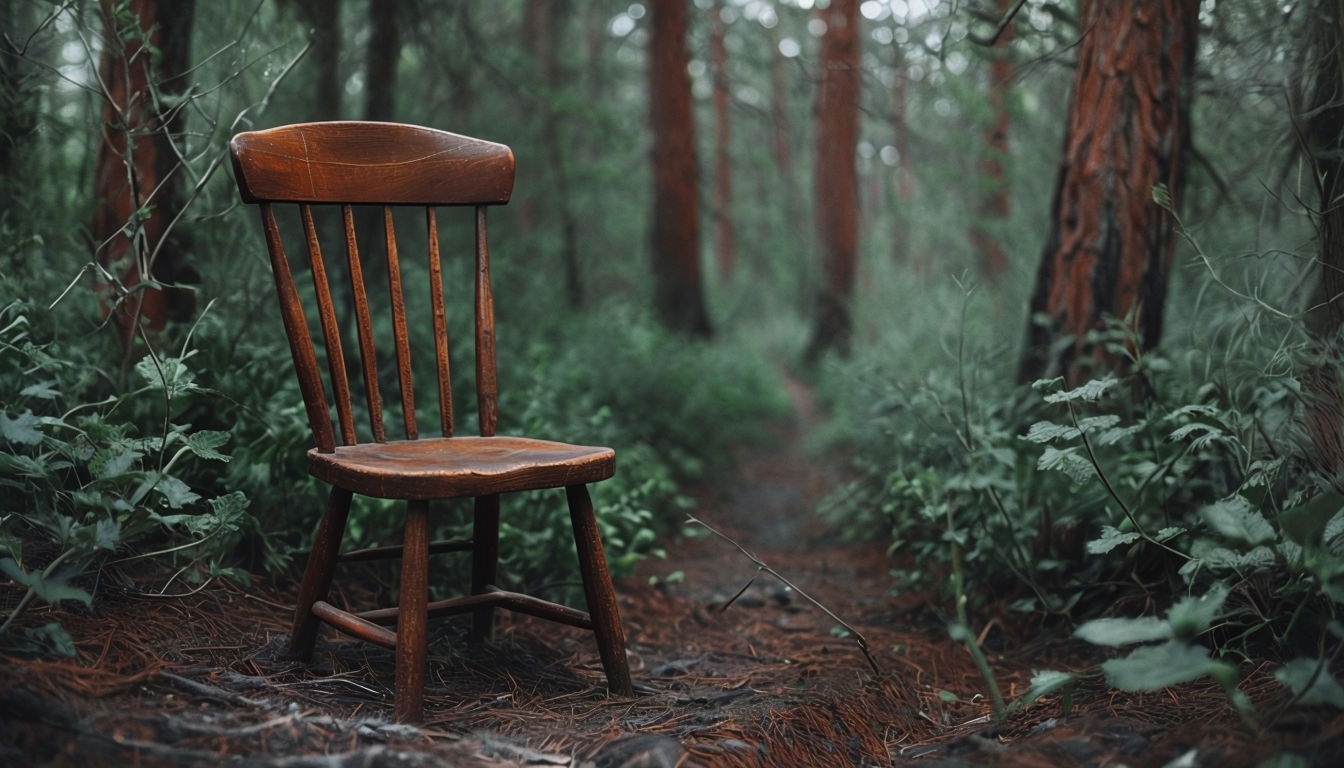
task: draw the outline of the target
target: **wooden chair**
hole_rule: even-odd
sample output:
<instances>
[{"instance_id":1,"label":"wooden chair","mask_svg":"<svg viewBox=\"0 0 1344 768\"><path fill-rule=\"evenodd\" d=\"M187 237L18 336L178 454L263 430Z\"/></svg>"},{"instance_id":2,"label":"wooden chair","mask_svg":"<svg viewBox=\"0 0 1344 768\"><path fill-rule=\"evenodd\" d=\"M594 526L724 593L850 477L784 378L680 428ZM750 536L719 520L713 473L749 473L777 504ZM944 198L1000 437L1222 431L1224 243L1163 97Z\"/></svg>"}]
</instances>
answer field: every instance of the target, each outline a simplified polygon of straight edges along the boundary
<instances>
[{"instance_id":1,"label":"wooden chair","mask_svg":"<svg viewBox=\"0 0 1344 768\"><path fill-rule=\"evenodd\" d=\"M486 225L486 208L509 201L514 179L514 157L507 146L422 127L372 122L328 122L293 125L239 134L229 144L237 183L245 203L258 203L282 315L316 447L307 452L310 473L332 486L300 589L289 650L298 659L311 657L320 621L395 651L395 715L401 722L421 719L427 659L427 625L430 615L472 613L474 638L486 638L492 633L494 608L505 608L592 630L612 694L632 695L622 627L587 484L613 476L615 460L612 449L497 435L497 389L493 303ZM567 494L588 613L496 587L501 493L563 487ZM475 359L479 436L454 436L448 340L436 207L469 206L475 211ZM429 291L440 436L420 437L416 414L408 315L393 217L395 206L425 208ZM398 607L352 614L326 601L338 560L402 557ZM382 359L374 341L372 295L383 295L383 285L370 292L357 244L354 205L381 205L393 354ZM407 501L403 545L340 554L340 546L353 494ZM339 207L360 381L351 387L337 306L313 215L315 206ZM471 592L463 598L428 603L428 557L432 552L471 551ZM430 500L474 497L473 531L469 541L429 543ZM297 206L316 305L305 309L289 258L275 210L280 203ZM388 439L383 422L384 395L378 379L378 362L395 358L399 399L405 439ZM364 408L369 413L369 436L357 435L356 416ZM309 312L321 327L317 344L309 332ZM327 361L325 383L318 350Z\"/></svg>"}]
</instances>

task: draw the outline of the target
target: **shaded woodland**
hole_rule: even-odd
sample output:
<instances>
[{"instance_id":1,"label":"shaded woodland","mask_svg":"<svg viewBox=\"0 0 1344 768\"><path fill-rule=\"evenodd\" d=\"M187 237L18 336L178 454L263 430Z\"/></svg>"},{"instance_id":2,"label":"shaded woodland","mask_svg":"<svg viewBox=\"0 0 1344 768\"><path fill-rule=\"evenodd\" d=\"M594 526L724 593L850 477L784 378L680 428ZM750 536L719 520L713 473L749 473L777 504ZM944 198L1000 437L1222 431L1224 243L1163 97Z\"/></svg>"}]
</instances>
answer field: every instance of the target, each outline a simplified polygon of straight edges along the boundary
<instances>
[{"instance_id":1,"label":"shaded woodland","mask_svg":"<svg viewBox=\"0 0 1344 768\"><path fill-rule=\"evenodd\" d=\"M695 579L667 555L695 551L700 505L740 483L741 453L776 450L828 470L809 482L807 509L734 529L884 552L885 581L868 597L921 605L973 678L973 690L936 693L1008 733L1025 711L1068 710L1071 696L1204 685L1248 735L1300 715L1337 734L1344 583L1343 278L1344 12L1334 0L980 0L513 0L487 3L446 0L20 0L0 5L0 290L0 647L13 658L89 660L69 617L96 616L109 591L259 590L294 581L326 494L304 469L310 436L280 325L262 233L232 180L226 144L236 132L325 119L415 123L509 145L518 159L514 199L491 214L500 366L499 429L616 448L619 472L592 489L613 574L641 596ZM506 505L500 539L503 578L572 602L578 595L562 509L526 493ZM400 535L400 511L365 499L350 511L349 536L370 546ZM995 631L1024 647L1044 637L1088 650L996 672ZM443 245L470 252L471 224L444 216ZM448 299L448 332L468 333L471 296ZM463 531L472 516L467 504L434 518L440 533ZM1330 744L1275 757L1329 764ZM470 389L471 361L454 359L452 372ZM468 259L444 260L449 277L469 274ZM890 679L863 689L894 696Z\"/></svg>"}]
</instances>

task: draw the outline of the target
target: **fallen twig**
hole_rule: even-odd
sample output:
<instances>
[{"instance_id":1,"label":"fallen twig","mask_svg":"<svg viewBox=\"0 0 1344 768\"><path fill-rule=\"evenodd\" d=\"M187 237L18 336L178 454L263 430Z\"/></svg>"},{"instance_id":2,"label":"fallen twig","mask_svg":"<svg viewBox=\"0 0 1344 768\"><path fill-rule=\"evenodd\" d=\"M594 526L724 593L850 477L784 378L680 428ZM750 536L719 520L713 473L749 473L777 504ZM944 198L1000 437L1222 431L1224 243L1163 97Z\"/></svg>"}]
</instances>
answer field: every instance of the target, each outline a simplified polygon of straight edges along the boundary
<instances>
[{"instance_id":1,"label":"fallen twig","mask_svg":"<svg viewBox=\"0 0 1344 768\"><path fill-rule=\"evenodd\" d=\"M828 608L771 567L736 541L707 523L691 515L687 515L688 522L702 526L711 533L732 545L757 566L757 573L764 571L777 579L786 586L815 606L836 622L854 637L857 645L870 665L875 674L882 675L881 671L866 639L859 631ZM752 581L749 581L736 595L725 604L725 608L743 594Z\"/></svg>"}]
</instances>

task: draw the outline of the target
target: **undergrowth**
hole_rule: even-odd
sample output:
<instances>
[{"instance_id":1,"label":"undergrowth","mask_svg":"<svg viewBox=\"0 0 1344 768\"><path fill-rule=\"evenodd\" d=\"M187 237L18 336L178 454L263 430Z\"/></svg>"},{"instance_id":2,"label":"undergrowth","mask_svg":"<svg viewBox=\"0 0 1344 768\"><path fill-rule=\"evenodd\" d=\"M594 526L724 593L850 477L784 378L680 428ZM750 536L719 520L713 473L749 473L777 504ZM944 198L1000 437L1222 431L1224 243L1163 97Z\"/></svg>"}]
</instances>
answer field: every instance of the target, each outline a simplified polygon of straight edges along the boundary
<instances>
[{"instance_id":1,"label":"undergrowth","mask_svg":"<svg viewBox=\"0 0 1344 768\"><path fill-rule=\"evenodd\" d=\"M101 369L97 348L57 337L49 326L50 312L25 301L14 301L0 309L0 484L7 490L0 505L0 571L26 590L22 598L0 621L0 642L8 647L69 655L74 651L64 630L55 624L26 628L19 634L7 632L14 620L35 601L91 603L107 566L126 566L139 559L157 558L172 570L163 590L179 579L188 584L216 576L244 577L222 559L242 535L259 531L242 491L208 492L199 478L222 470L227 461L228 431L195 428L180 417L192 401L212 396L197 380L190 361L194 353L185 347L172 356L148 353L134 365L132 386L117 392Z\"/></svg>"},{"instance_id":2,"label":"undergrowth","mask_svg":"<svg viewBox=\"0 0 1344 768\"><path fill-rule=\"evenodd\" d=\"M326 490L307 476L304 455L312 441L282 336L207 312L183 336L173 354L147 349L124 388L103 368L117 353L111 330L64 336L53 329L70 320L68 309L17 300L0 309L0 480L7 491L0 506L0 570L28 592L0 621L0 644L18 650L72 654L68 635L55 623L8 632L14 619L37 604L75 601L89 606L108 582L107 569L146 564L162 570L156 592L185 591L219 576L246 582L252 573L293 574L322 510ZM641 558L659 554L658 541L679 526L690 503L684 488L721 471L729 444L751 434L762 418L783 408L784 399L764 361L740 349L680 339L631 309L609 308L587 315L553 320L535 337L503 329L500 431L616 447L619 467L616 477L591 487L611 570L626 576ZM506 496L501 521L501 577L510 583L573 601L582 593L564 494L541 491ZM346 538L349 547L396 540L402 517L401 503L362 498L352 512ZM459 514L435 515L444 536L466 534L470 504L458 504Z\"/></svg>"},{"instance_id":3,"label":"undergrowth","mask_svg":"<svg viewBox=\"0 0 1344 768\"><path fill-rule=\"evenodd\" d=\"M1344 706L1334 664L1344 643L1338 608L1344 596L1344 494L1311 456L1302 432L1304 372L1311 364L1299 327L1263 359L1229 367L1219 351L1207 347L1136 356L1127 377L1106 376L1069 388L1056 378L1020 388L961 339L951 345L951 364L931 369L918 379L873 363L845 371L861 384L835 403L865 428L850 433L862 478L832 495L822 511L858 536L879 526L890 534L898 590L942 584L952 605L946 618L952 637L983 661L971 623L978 607L1034 614L1090 643L1115 649L1114 657L1089 672L1124 690L1152 690L1210 675L1249 722L1257 715L1237 687L1241 662L1274 661L1290 702ZM1043 695L1067 693L1080 675L1043 669L1024 698L1005 702L986 663L981 665L998 720ZM1116 325L1105 342L1117 350L1138 348Z\"/></svg>"}]
</instances>

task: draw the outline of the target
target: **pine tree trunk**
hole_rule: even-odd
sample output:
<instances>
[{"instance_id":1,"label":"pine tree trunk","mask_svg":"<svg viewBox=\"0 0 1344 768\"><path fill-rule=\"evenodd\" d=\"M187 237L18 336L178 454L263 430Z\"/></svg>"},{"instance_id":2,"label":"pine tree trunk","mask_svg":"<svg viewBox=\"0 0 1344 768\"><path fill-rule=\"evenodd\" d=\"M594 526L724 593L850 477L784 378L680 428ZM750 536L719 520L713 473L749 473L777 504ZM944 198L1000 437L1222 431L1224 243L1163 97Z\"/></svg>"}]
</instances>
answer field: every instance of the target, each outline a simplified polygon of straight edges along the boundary
<instances>
[{"instance_id":1,"label":"pine tree trunk","mask_svg":"<svg viewBox=\"0 0 1344 768\"><path fill-rule=\"evenodd\" d=\"M732 167L730 159L730 117L731 97L727 69L726 25L722 17L723 4L717 3L710 8L711 22L709 56L713 77L712 105L714 118L713 213L715 251L720 277L727 281L733 277L736 257L735 234L732 215Z\"/></svg>"},{"instance_id":2,"label":"pine tree trunk","mask_svg":"<svg viewBox=\"0 0 1344 768\"><path fill-rule=\"evenodd\" d=\"M317 74L317 81L314 89L312 120L332 120L339 119L343 116L342 101L343 88L339 70L341 39L339 24L341 0L300 0L298 4L305 22L311 26L310 40L312 47L312 55Z\"/></svg>"},{"instance_id":3,"label":"pine tree trunk","mask_svg":"<svg viewBox=\"0 0 1344 768\"><path fill-rule=\"evenodd\" d=\"M970 233L971 245L979 256L981 273L991 281L999 280L1007 271L1007 258L997 232L1008 217L1010 209L1009 185L1005 166L1008 156L1008 135L1010 120L1007 104L1013 67L1010 52L1013 26L1009 24L1002 29L992 49L989 76L986 95L991 114L991 121L985 136L985 144L979 166L980 199ZM1001 18L1010 13L1014 0L997 0L996 9Z\"/></svg>"},{"instance_id":4,"label":"pine tree trunk","mask_svg":"<svg viewBox=\"0 0 1344 768\"><path fill-rule=\"evenodd\" d=\"M182 131L183 109L170 109L171 97L183 94L195 0L182 0L166 8L160 0L132 0L120 16L115 0L100 0L106 39L99 65L99 77L106 95L102 110L102 132L95 155L93 236L96 241L96 260L117 279L98 285L102 308L117 329L129 362L139 327L153 334L163 329L170 319L187 319L194 310L194 293L184 286L198 281L197 272L187 263L185 233L173 224L185 205L182 184L181 162L173 144Z\"/></svg>"},{"instance_id":5,"label":"pine tree trunk","mask_svg":"<svg viewBox=\"0 0 1344 768\"><path fill-rule=\"evenodd\" d=\"M397 77L402 47L400 28L401 7L406 0L370 0L368 8L370 31L366 52L366 67L364 120L391 121L396 116L395 101Z\"/></svg>"},{"instance_id":6,"label":"pine tree trunk","mask_svg":"<svg viewBox=\"0 0 1344 768\"><path fill-rule=\"evenodd\" d=\"M653 141L654 203L652 234L652 270L654 281L654 307L660 321L671 330L695 336L709 336L711 331L701 290L700 245L698 198L698 166L690 83L687 73L688 0L652 0L652 34L650 44L650 98Z\"/></svg>"},{"instance_id":7,"label":"pine tree trunk","mask_svg":"<svg viewBox=\"0 0 1344 768\"><path fill-rule=\"evenodd\" d=\"M538 81L544 85L545 91L540 109L548 165L555 185L552 204L559 219L561 231L560 262L562 267L566 298L571 307L581 307L585 300L578 256L578 220L572 208L569 172L562 125L553 104L562 89L564 80L557 52L564 20L568 17L569 3L563 0L529 0L525 8L524 23Z\"/></svg>"},{"instance_id":8,"label":"pine tree trunk","mask_svg":"<svg viewBox=\"0 0 1344 768\"><path fill-rule=\"evenodd\" d=\"M897 264L909 261L914 268L921 270L927 266L922 258L912 260L909 253L910 207L914 195L913 170L910 154L907 99L908 75L904 52L897 47L895 51L894 71L891 91L892 107L889 119L891 124L893 146L897 154L897 164L891 176L894 201L893 242L892 257Z\"/></svg>"},{"instance_id":9,"label":"pine tree trunk","mask_svg":"<svg viewBox=\"0 0 1344 768\"><path fill-rule=\"evenodd\" d=\"M827 24L821 43L820 81L816 99L817 143L814 177L816 188L817 233L822 265L822 281L818 288L812 336L805 353L805 360L814 361L830 350L846 356L851 350L853 325L851 307L857 267L859 201L855 157L858 134L858 102L860 83L859 56L859 19L858 0L832 0L829 6L818 14Z\"/></svg>"},{"instance_id":10,"label":"pine tree trunk","mask_svg":"<svg viewBox=\"0 0 1344 768\"><path fill-rule=\"evenodd\" d=\"M1019 376L1022 381L1061 375L1072 385L1108 371L1125 372L1127 358L1089 335L1106 330L1107 318L1121 319L1141 348L1153 348L1160 340L1168 273L1175 243L1172 217L1152 199L1154 186L1164 185L1178 202L1182 188L1184 153L1188 140L1188 102L1197 32L1198 0L1137 0L1131 3L1082 0L1078 27L1085 32L1080 44L1063 150L1052 207L1051 228L1039 269Z\"/></svg>"}]
</instances>

